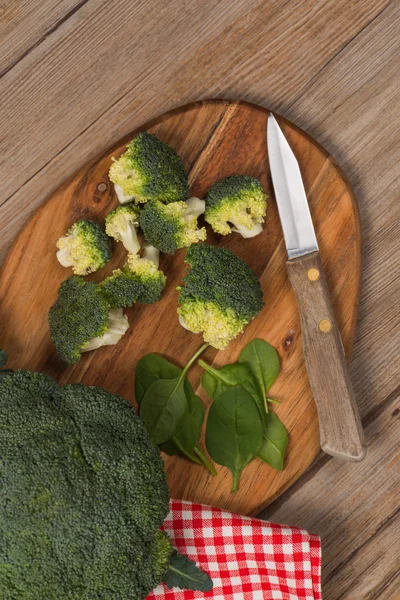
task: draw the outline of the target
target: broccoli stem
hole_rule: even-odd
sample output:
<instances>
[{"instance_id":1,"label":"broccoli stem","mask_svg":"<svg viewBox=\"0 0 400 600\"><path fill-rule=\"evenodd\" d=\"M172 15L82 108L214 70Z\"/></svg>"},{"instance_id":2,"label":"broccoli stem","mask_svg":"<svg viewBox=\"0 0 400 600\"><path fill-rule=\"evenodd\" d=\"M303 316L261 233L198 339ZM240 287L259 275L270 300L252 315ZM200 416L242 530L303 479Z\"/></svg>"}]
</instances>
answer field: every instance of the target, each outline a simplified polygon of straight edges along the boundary
<instances>
[{"instance_id":1,"label":"broccoli stem","mask_svg":"<svg viewBox=\"0 0 400 600\"><path fill-rule=\"evenodd\" d=\"M179 324L185 329L189 331L190 331L187 326L184 318L180 315L178 317Z\"/></svg>"},{"instance_id":2,"label":"broccoli stem","mask_svg":"<svg viewBox=\"0 0 400 600\"><path fill-rule=\"evenodd\" d=\"M121 205L122 204L126 204L130 202L134 197L133 195L129 195L125 194L122 188L122 187L117 184L114 184L114 188L118 199Z\"/></svg>"},{"instance_id":3,"label":"broccoli stem","mask_svg":"<svg viewBox=\"0 0 400 600\"><path fill-rule=\"evenodd\" d=\"M143 258L151 261L155 264L158 269L159 266L159 257L160 253L158 249L153 246L149 245L145 245L144 248Z\"/></svg>"},{"instance_id":4,"label":"broccoli stem","mask_svg":"<svg viewBox=\"0 0 400 600\"><path fill-rule=\"evenodd\" d=\"M235 227L231 230L238 233L243 236L242 237L247 239L250 238L254 237L258 235L263 231L263 227L261 223L255 223L253 227L250 229L245 228L244 226L237 223L233 220L229 220L234 226Z\"/></svg>"},{"instance_id":5,"label":"broccoli stem","mask_svg":"<svg viewBox=\"0 0 400 600\"><path fill-rule=\"evenodd\" d=\"M185 221L189 217L194 216L198 217L205 212L206 204L205 200L200 199L195 197L192 197L186 201L187 207L184 214Z\"/></svg>"},{"instance_id":6,"label":"broccoli stem","mask_svg":"<svg viewBox=\"0 0 400 600\"><path fill-rule=\"evenodd\" d=\"M62 266L65 267L70 267L73 265L72 264L68 258L68 251L66 247L63 248L57 251L56 255L57 259Z\"/></svg>"},{"instance_id":7,"label":"broccoli stem","mask_svg":"<svg viewBox=\"0 0 400 600\"><path fill-rule=\"evenodd\" d=\"M141 247L138 239L137 232L135 224L130 222L127 225L126 229L120 232L122 242L124 246L128 251L133 254L137 254Z\"/></svg>"},{"instance_id":8,"label":"broccoli stem","mask_svg":"<svg viewBox=\"0 0 400 600\"><path fill-rule=\"evenodd\" d=\"M116 309L110 309L109 314L107 328L106 332L101 336L91 339L81 350L81 352L86 352L108 345L115 345L126 332L129 327L129 323L127 318L123 313L123 311L120 307Z\"/></svg>"}]
</instances>

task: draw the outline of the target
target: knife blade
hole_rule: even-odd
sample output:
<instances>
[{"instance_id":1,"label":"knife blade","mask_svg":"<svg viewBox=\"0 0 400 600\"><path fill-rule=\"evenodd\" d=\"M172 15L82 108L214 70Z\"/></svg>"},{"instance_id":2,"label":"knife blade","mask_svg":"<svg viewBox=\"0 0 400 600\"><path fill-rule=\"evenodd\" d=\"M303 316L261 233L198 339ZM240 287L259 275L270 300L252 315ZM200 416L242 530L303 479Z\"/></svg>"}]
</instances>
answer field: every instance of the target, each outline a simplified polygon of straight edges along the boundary
<instances>
[{"instance_id":1,"label":"knife blade","mask_svg":"<svg viewBox=\"0 0 400 600\"><path fill-rule=\"evenodd\" d=\"M308 202L298 162L275 117L269 113L267 125L267 141L270 170L280 219L288 255L287 268L289 279L296 296L300 314L303 350L305 362L319 418L321 446L326 453L344 460L359 461L365 457L366 451L362 427L347 366L342 342L334 314L328 286L323 268Z\"/></svg>"}]
</instances>

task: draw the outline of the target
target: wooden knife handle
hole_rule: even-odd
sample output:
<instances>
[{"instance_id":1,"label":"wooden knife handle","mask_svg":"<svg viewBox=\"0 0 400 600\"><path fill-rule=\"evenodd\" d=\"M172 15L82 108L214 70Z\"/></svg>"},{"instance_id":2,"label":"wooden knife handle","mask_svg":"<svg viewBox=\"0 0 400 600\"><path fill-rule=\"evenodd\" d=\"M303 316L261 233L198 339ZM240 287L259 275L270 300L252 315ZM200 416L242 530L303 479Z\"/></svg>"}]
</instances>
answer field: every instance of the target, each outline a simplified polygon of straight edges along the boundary
<instances>
[{"instance_id":1,"label":"wooden knife handle","mask_svg":"<svg viewBox=\"0 0 400 600\"><path fill-rule=\"evenodd\" d=\"M319 417L321 447L328 454L349 461L360 461L365 457L366 451L362 427L346 363L342 341L335 319L327 283L319 253L315 252L311 254L288 261L287 266L289 278L296 295L300 313L304 356L308 374Z\"/></svg>"}]
</instances>

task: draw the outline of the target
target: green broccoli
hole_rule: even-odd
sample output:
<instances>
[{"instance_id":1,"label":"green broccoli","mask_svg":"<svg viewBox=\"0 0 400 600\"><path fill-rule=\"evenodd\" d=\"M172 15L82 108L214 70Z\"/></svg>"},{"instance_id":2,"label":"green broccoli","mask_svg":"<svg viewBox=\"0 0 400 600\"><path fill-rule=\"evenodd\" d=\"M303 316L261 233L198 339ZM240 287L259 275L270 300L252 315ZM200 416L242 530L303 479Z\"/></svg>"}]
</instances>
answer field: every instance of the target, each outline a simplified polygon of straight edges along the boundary
<instances>
[{"instance_id":1,"label":"green broccoli","mask_svg":"<svg viewBox=\"0 0 400 600\"><path fill-rule=\"evenodd\" d=\"M112 308L103 294L99 285L93 282L89 282L78 276L74 276L60 284L58 299L49 311L49 320L51 339L61 359L72 364L79 361L82 353L107 345L113 345L117 343L127 330L129 326L128 319L119 308Z\"/></svg>"},{"instance_id":2,"label":"green broccoli","mask_svg":"<svg viewBox=\"0 0 400 600\"><path fill-rule=\"evenodd\" d=\"M126 151L117 159L112 164L109 171L109 178L113 182L117 196L122 205L133 200L137 203L142 203L152 200L158 200L166 203L185 200L189 194L188 180L182 160L172 148L155 136L146 132L141 132L127 145Z\"/></svg>"},{"instance_id":3,"label":"green broccoli","mask_svg":"<svg viewBox=\"0 0 400 600\"><path fill-rule=\"evenodd\" d=\"M123 269L114 270L113 273L100 284L101 291L106 298L112 308L122 308L132 306L136 301L145 304L151 304L160 300L162 292L166 283L166 278L163 272L158 268L159 256L159 251L153 247L147 246L144 249L143 258L136 254L128 254L127 261Z\"/></svg>"},{"instance_id":4,"label":"green broccoli","mask_svg":"<svg viewBox=\"0 0 400 600\"><path fill-rule=\"evenodd\" d=\"M57 242L58 251L57 258L61 265L65 267L73 267L73 272L77 275L85 275L94 272L103 267L111 259L111 252L108 238L102 228L95 222L88 220L80 220L72 225L65 236L61 237Z\"/></svg>"},{"instance_id":5,"label":"green broccoli","mask_svg":"<svg viewBox=\"0 0 400 600\"><path fill-rule=\"evenodd\" d=\"M178 248L186 247L206 239L206 231L204 227L197 229L197 218L205 211L205 202L197 198L191 198L185 202L176 202L165 205L160 202L156 201L149 202L142 210L140 216L140 224L146 241L165 253L174 253Z\"/></svg>"},{"instance_id":6,"label":"green broccoli","mask_svg":"<svg viewBox=\"0 0 400 600\"><path fill-rule=\"evenodd\" d=\"M260 312L263 306L261 286L255 273L244 261L228 249L215 247L205 244L199 244L188 249L186 255L186 261L191 267L184 280L184 286L180 288L178 313L180 322L186 329L195 333L203 333L204 340L216 348L222 349L243 330L246 325Z\"/></svg>"},{"instance_id":7,"label":"green broccoli","mask_svg":"<svg viewBox=\"0 0 400 600\"><path fill-rule=\"evenodd\" d=\"M167 534L160 530L169 511L169 494L163 463L159 451L152 443L143 424L128 401L101 388L77 384L60 387L47 375L20 370L15 373L0 371L0 410L2 417L2 433L0 439L0 596L2 600L135 600L142 600L163 580L168 585L177 585L176 564L191 582L195 570L198 575L196 589L209 590L212 586L212 580L190 561L179 556L172 547Z\"/></svg>"},{"instance_id":8,"label":"green broccoli","mask_svg":"<svg viewBox=\"0 0 400 600\"><path fill-rule=\"evenodd\" d=\"M162 460L158 450L153 446L143 425L128 402L99 388L75 384L59 388L50 377L37 373L18 371L0 379L0 403L2 418L2 434L0 438L1 472L0 505L0 597L4 600L85 600L117 598L121 600L135 600L145 598L161 581L168 568L172 547L166 534L159 530L169 510L169 494Z\"/></svg>"},{"instance_id":9,"label":"green broccoli","mask_svg":"<svg viewBox=\"0 0 400 600\"><path fill-rule=\"evenodd\" d=\"M205 220L211 225L214 231L223 235L229 234L233 231L239 233L245 238L254 237L262 232L262 226L266 212L266 196L258 179L248 176L235 175L223 179L210 188L207 195L206 204Z\"/></svg>"},{"instance_id":10,"label":"green broccoli","mask_svg":"<svg viewBox=\"0 0 400 600\"><path fill-rule=\"evenodd\" d=\"M131 204L127 204L118 207L109 213L106 218L106 231L107 235L113 238L118 242L122 242L127 251L136 254L140 249L140 244L137 235L137 227L139 223L139 208Z\"/></svg>"}]
</instances>

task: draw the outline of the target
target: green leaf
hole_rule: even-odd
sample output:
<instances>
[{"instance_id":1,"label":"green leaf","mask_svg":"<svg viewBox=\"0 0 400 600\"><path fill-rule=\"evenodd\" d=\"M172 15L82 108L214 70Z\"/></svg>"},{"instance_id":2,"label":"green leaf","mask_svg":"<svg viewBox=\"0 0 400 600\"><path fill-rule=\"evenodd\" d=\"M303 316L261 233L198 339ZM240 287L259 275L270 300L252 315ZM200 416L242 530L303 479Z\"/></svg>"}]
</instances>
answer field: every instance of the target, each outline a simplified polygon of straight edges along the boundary
<instances>
[{"instance_id":1,"label":"green leaf","mask_svg":"<svg viewBox=\"0 0 400 600\"><path fill-rule=\"evenodd\" d=\"M194 454L192 454L194 448L199 442L201 434L201 428L204 418L204 407L202 401L194 392L190 383L187 379L184 383L184 387L186 395L188 408L184 418L180 422L173 438L163 443L159 446L162 451L169 455L185 455L195 462L201 463L200 459Z\"/></svg>"},{"instance_id":2,"label":"green leaf","mask_svg":"<svg viewBox=\"0 0 400 600\"><path fill-rule=\"evenodd\" d=\"M233 477L232 492L237 490L241 473L245 466L256 456L263 439L263 427L259 412L252 396L241 386L234 386L226 390L216 397L210 409L206 431L206 447L211 457L216 463L226 466L231 470Z\"/></svg>"},{"instance_id":3,"label":"green leaf","mask_svg":"<svg viewBox=\"0 0 400 600\"><path fill-rule=\"evenodd\" d=\"M178 426L174 436L169 440L159 445L160 450L169 455L178 455L185 456L197 464L205 466L214 477L218 474L209 460L198 446L201 435L201 429L204 419L204 406L200 398L195 394L189 381L185 379L184 387L188 404L188 410L184 417Z\"/></svg>"},{"instance_id":4,"label":"green leaf","mask_svg":"<svg viewBox=\"0 0 400 600\"><path fill-rule=\"evenodd\" d=\"M142 357L138 362L136 367L135 384L135 395L137 403L140 404L145 394L145 393L152 383L158 379L172 379L178 377L183 372L180 368L174 365L160 355L154 353L150 353Z\"/></svg>"},{"instance_id":5,"label":"green leaf","mask_svg":"<svg viewBox=\"0 0 400 600\"><path fill-rule=\"evenodd\" d=\"M203 388L207 394L210 398L214 399L217 394L217 387L219 394L226 389L226 387L222 388L218 386L218 380L205 370L201 377L201 384ZM199 361L200 365L202 361Z\"/></svg>"},{"instance_id":6,"label":"green leaf","mask_svg":"<svg viewBox=\"0 0 400 600\"><path fill-rule=\"evenodd\" d=\"M197 464L205 466L214 477L217 473L211 462L197 445L201 435L201 429L204 418L204 407L202 401L196 396L190 383L184 376L184 371L171 363L160 355L152 353L144 356L137 364L135 381L136 399L139 405L152 384L160 379L175 379L182 376L187 405L187 411L178 424L174 435L165 441L158 444L160 449L168 455L178 455L185 456ZM203 346L194 356L204 349ZM142 408L139 415L143 418ZM144 410L145 415L149 407ZM148 424L149 430L152 425ZM168 418L164 415L163 419Z\"/></svg>"},{"instance_id":7,"label":"green leaf","mask_svg":"<svg viewBox=\"0 0 400 600\"><path fill-rule=\"evenodd\" d=\"M231 387L239 385L249 392L255 401L262 420L266 423L266 406L264 398L261 394L256 381L252 372L247 365L238 363L227 365L217 370L200 359L199 364L205 371L202 376L201 381L203 388L210 397L214 399L223 392Z\"/></svg>"},{"instance_id":8,"label":"green leaf","mask_svg":"<svg viewBox=\"0 0 400 600\"><path fill-rule=\"evenodd\" d=\"M288 442L288 435L284 426L276 414L272 411L270 411L267 416L267 423L263 433L263 440L261 446L258 451L257 456L271 466L278 470L283 470L284 464L284 458L285 452Z\"/></svg>"},{"instance_id":9,"label":"green leaf","mask_svg":"<svg viewBox=\"0 0 400 600\"><path fill-rule=\"evenodd\" d=\"M204 592L209 591L213 588L213 584L212 580L208 574L200 569L196 564L187 557L178 553L175 549L171 555L169 567L163 578L164 584L169 588L177 587L183 589L192 590L196 590Z\"/></svg>"},{"instance_id":10,"label":"green leaf","mask_svg":"<svg viewBox=\"0 0 400 600\"><path fill-rule=\"evenodd\" d=\"M153 382L144 394L140 406L140 416L154 444L158 445L168 440L174 436L180 422L187 412L187 401L183 383L184 379L181 375L173 379L158 379Z\"/></svg>"},{"instance_id":11,"label":"green leaf","mask_svg":"<svg viewBox=\"0 0 400 600\"><path fill-rule=\"evenodd\" d=\"M275 348L264 340L260 339L255 339L248 343L242 351L239 358L239 363L246 364L252 371L257 381L263 398L265 398L267 391L273 384L280 370L280 366L279 357Z\"/></svg>"},{"instance_id":12,"label":"green leaf","mask_svg":"<svg viewBox=\"0 0 400 600\"><path fill-rule=\"evenodd\" d=\"M8 357L7 353L4 351L0 349L0 369L5 366L6 362L7 364Z\"/></svg>"}]
</instances>

